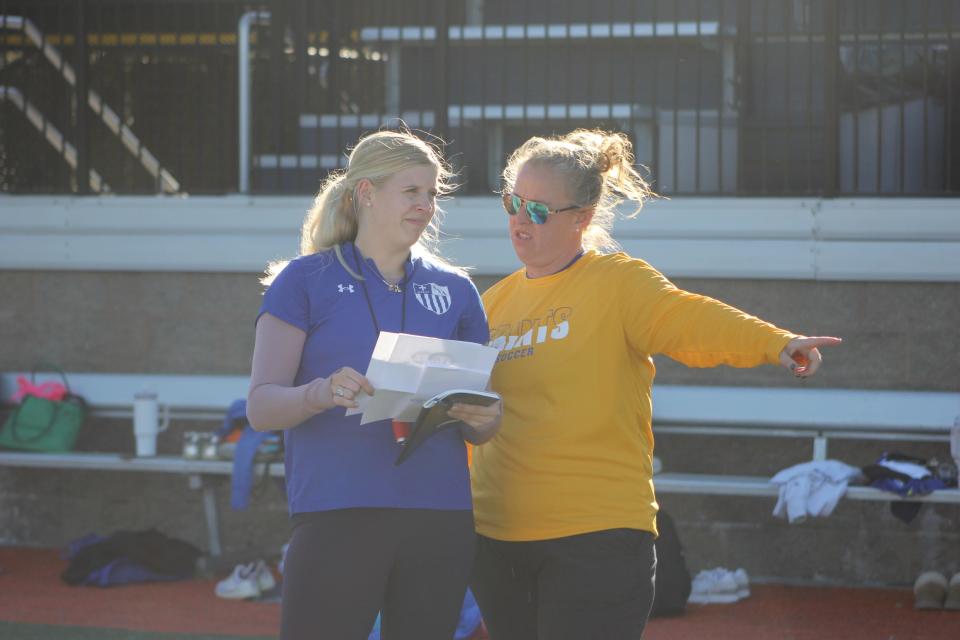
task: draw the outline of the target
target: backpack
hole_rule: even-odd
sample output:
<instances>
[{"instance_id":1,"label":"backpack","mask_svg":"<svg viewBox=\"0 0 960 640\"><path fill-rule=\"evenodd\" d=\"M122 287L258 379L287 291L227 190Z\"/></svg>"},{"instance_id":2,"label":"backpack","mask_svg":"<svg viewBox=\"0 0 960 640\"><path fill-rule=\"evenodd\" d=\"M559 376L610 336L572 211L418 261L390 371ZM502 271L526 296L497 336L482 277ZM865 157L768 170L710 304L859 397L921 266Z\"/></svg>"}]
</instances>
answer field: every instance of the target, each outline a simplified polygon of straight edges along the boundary
<instances>
[{"instance_id":1,"label":"backpack","mask_svg":"<svg viewBox=\"0 0 960 640\"><path fill-rule=\"evenodd\" d=\"M191 544L176 538L169 537L154 529L140 531L119 531L108 537L90 534L71 542L65 551L70 565L61 573L61 579L69 585L93 585L101 587L142 582L180 580L192 577L196 560L202 552Z\"/></svg>"},{"instance_id":2,"label":"backpack","mask_svg":"<svg viewBox=\"0 0 960 640\"><path fill-rule=\"evenodd\" d=\"M657 527L659 535L655 542L657 561L654 601L651 612L651 617L680 615L684 613L686 605L691 589L691 577L687 567L682 546L672 518L661 509L657 515Z\"/></svg>"}]
</instances>

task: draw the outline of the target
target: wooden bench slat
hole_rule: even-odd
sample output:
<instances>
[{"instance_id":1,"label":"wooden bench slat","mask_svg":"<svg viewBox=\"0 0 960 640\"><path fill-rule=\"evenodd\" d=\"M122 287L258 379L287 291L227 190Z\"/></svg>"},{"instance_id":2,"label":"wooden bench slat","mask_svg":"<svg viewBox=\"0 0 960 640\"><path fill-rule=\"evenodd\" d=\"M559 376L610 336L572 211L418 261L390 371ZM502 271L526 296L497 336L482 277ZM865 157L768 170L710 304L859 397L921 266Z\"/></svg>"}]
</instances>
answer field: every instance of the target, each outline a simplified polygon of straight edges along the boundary
<instances>
[{"instance_id":1,"label":"wooden bench slat","mask_svg":"<svg viewBox=\"0 0 960 640\"><path fill-rule=\"evenodd\" d=\"M156 392L161 405L170 405L171 409L183 410L196 409L223 412L234 400L246 398L249 376L150 374L73 373L67 371L67 377L72 391L82 396L92 408L132 407L134 394L146 390ZM7 401L16 388L16 379L19 374L29 377L29 372L2 372L0 376L0 388L3 394L3 400ZM44 372L37 375L37 381L60 381L57 374Z\"/></svg>"},{"instance_id":2,"label":"wooden bench slat","mask_svg":"<svg viewBox=\"0 0 960 640\"><path fill-rule=\"evenodd\" d=\"M728 426L740 428L772 428L804 430L926 432L947 433L960 417L960 393L946 392L838 389L729 387L725 386L655 385L653 391L653 425ZM95 408L131 407L135 392L148 389L157 392L160 403L179 411L196 410L222 411L233 401L246 396L249 378L242 376L151 374L68 373L71 387ZM29 375L22 372L0 372L0 390L5 401L16 388L16 375ZM56 380L56 374L42 373L37 376L39 381Z\"/></svg>"},{"instance_id":3,"label":"wooden bench slat","mask_svg":"<svg viewBox=\"0 0 960 640\"><path fill-rule=\"evenodd\" d=\"M778 496L779 486L770 483L768 478L752 476L736 476L701 474L690 474L666 472L654 475L654 485L656 492L707 495L750 496ZM844 499L875 501L916 501L938 503L960 504L960 489L947 489L935 491L926 495L903 498L895 494L872 487L852 485L848 487Z\"/></svg>"},{"instance_id":4,"label":"wooden bench slat","mask_svg":"<svg viewBox=\"0 0 960 640\"><path fill-rule=\"evenodd\" d=\"M213 460L187 459L177 456L136 457L123 454L77 452L73 453L39 453L0 451L0 466L28 468L52 468L59 469L177 473L191 475L232 475L233 462L226 460ZM280 477L284 476L282 463L270 464L270 475ZM257 464L257 473L262 473L263 464Z\"/></svg>"},{"instance_id":5,"label":"wooden bench slat","mask_svg":"<svg viewBox=\"0 0 960 640\"><path fill-rule=\"evenodd\" d=\"M906 431L925 431L948 432L960 417L960 393L947 392L793 388L711 387L676 385L655 385L653 389L653 425L683 424L698 425L775 427L814 430Z\"/></svg>"}]
</instances>

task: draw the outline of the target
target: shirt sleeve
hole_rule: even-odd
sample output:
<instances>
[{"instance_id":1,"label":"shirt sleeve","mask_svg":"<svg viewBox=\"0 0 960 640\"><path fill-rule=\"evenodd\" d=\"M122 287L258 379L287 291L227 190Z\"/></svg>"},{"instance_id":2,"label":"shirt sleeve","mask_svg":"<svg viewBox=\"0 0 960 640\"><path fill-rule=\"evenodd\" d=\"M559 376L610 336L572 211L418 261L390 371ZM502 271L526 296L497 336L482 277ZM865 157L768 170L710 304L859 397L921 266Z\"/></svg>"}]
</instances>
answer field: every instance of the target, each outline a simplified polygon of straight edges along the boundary
<instances>
[{"instance_id":1,"label":"shirt sleeve","mask_svg":"<svg viewBox=\"0 0 960 640\"><path fill-rule=\"evenodd\" d=\"M489 342L489 330L486 314L478 291L472 280L467 279L467 294L470 300L460 318L457 333L457 339L482 344Z\"/></svg>"},{"instance_id":2,"label":"shirt sleeve","mask_svg":"<svg viewBox=\"0 0 960 640\"><path fill-rule=\"evenodd\" d=\"M276 276L264 294L261 307L257 316L257 320L265 313L269 313L283 321L308 333L309 328L309 301L301 266L298 261L294 260L288 263Z\"/></svg>"},{"instance_id":3,"label":"shirt sleeve","mask_svg":"<svg viewBox=\"0 0 960 640\"><path fill-rule=\"evenodd\" d=\"M619 298L622 302L621 311L627 340L634 349L647 354L661 353L690 367L710 367L723 364L736 367L751 367L763 364L777 364L783 347L796 335L715 299L679 289L660 273L642 261L632 260L621 267Z\"/></svg>"}]
</instances>

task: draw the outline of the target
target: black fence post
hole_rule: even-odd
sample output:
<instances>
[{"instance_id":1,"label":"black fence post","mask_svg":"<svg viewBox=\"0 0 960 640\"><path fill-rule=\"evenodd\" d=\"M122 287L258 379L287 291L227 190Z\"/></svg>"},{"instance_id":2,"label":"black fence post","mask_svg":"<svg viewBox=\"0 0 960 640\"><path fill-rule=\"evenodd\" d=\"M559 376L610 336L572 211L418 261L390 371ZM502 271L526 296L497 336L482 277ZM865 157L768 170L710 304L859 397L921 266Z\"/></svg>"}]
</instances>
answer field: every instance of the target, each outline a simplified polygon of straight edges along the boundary
<instances>
[{"instance_id":1,"label":"black fence post","mask_svg":"<svg viewBox=\"0 0 960 640\"><path fill-rule=\"evenodd\" d=\"M306 61L307 53L307 13L306 0L291 0L291 5L288 9L289 22L292 33L293 59L292 78L288 78L286 82L291 82L293 113L289 116L292 127L290 143L295 151L297 159L296 179L293 183L298 191L308 191L314 186L310 180L305 180L306 174L302 166L303 152L301 140L303 133L300 126L300 116L307 112L305 97L305 88L309 80Z\"/></svg>"},{"instance_id":2,"label":"black fence post","mask_svg":"<svg viewBox=\"0 0 960 640\"><path fill-rule=\"evenodd\" d=\"M435 0L436 6L435 75L434 79L435 95L435 110L434 133L447 140L448 126L448 117L449 83L447 59L448 55L449 38L447 0Z\"/></svg>"},{"instance_id":3,"label":"black fence post","mask_svg":"<svg viewBox=\"0 0 960 640\"><path fill-rule=\"evenodd\" d=\"M88 144L87 115L87 96L88 92L87 73L87 47L85 21L86 0L76 0L75 45L75 53L74 66L76 80L74 88L74 126L76 150L76 191L78 195L90 195L89 171L90 167Z\"/></svg>"},{"instance_id":4,"label":"black fence post","mask_svg":"<svg viewBox=\"0 0 960 640\"><path fill-rule=\"evenodd\" d=\"M751 41L751 5L750 0L738 0L736 7L736 19L735 64L734 76L735 80L734 97L734 102L736 113L736 134L737 138L736 169L736 182L734 195L741 196L745 193L748 178L746 160L746 151L747 137L744 132L749 119L748 109L752 106L748 97L750 73L750 56L752 52Z\"/></svg>"},{"instance_id":5,"label":"black fence post","mask_svg":"<svg viewBox=\"0 0 960 640\"><path fill-rule=\"evenodd\" d=\"M840 129L839 120L838 84L839 80L839 2L823 2L824 12L824 143L824 168L823 197L836 197L839 192L839 169L838 162Z\"/></svg>"}]
</instances>

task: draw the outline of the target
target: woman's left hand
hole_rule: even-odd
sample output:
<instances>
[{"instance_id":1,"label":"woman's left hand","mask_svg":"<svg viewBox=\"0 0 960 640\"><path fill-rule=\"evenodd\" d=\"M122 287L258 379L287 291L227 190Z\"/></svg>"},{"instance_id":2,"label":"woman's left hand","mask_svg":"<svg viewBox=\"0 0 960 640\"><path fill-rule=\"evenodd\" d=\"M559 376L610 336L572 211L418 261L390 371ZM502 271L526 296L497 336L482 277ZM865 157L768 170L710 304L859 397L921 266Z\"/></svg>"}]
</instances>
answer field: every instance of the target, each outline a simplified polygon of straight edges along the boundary
<instances>
[{"instance_id":1,"label":"woman's left hand","mask_svg":"<svg viewBox=\"0 0 960 640\"><path fill-rule=\"evenodd\" d=\"M827 346L834 346L841 343L842 339L834 337L809 337L801 336L790 340L780 354L780 361L783 366L788 369L798 377L804 378L814 375L820 366L822 359L819 348Z\"/></svg>"},{"instance_id":2,"label":"woman's left hand","mask_svg":"<svg viewBox=\"0 0 960 640\"><path fill-rule=\"evenodd\" d=\"M498 401L488 406L460 403L453 404L447 412L450 417L461 421L465 425L460 429L464 439L474 444L481 444L491 439L499 429L502 415L502 401Z\"/></svg>"}]
</instances>

